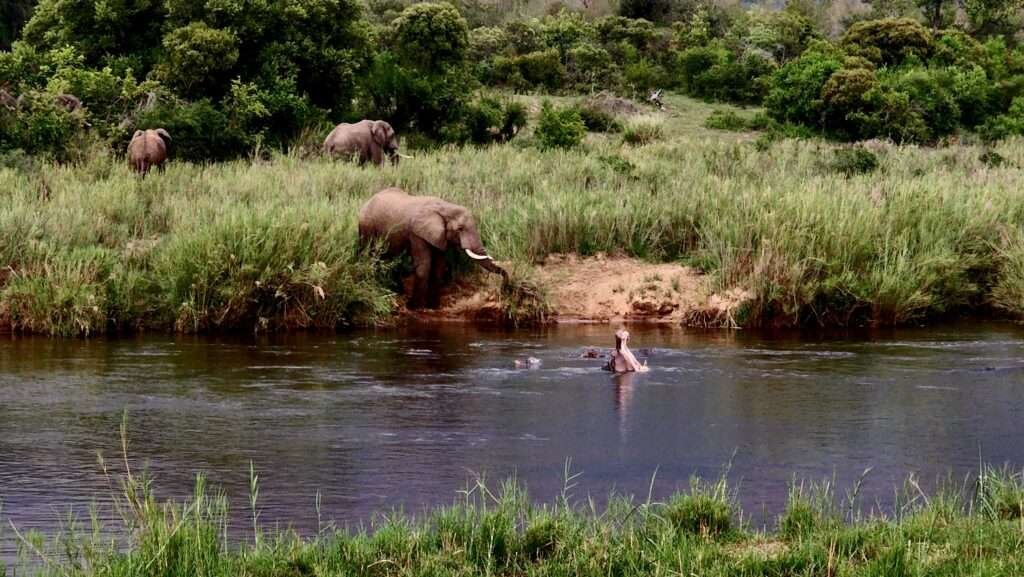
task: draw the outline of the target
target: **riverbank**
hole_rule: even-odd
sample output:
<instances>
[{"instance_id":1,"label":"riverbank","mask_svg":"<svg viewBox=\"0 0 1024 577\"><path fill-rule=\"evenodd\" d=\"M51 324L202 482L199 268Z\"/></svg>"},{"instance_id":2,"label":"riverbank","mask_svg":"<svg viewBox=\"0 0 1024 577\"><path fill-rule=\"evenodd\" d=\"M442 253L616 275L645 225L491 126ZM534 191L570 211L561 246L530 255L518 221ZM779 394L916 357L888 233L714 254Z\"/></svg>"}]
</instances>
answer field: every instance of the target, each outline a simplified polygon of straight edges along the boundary
<instances>
[{"instance_id":1,"label":"riverbank","mask_svg":"<svg viewBox=\"0 0 1024 577\"><path fill-rule=\"evenodd\" d=\"M93 527L69 525L51 545L41 534L13 530L21 551L21 574L77 576L146 576L451 575L610 575L631 576L686 575L753 576L798 575L891 576L1017 575L1024 572L1024 487L1020 474L985 467L976 475L927 495L913 476L896 493L896 505L891 513L862 514L856 485L840 497L831 482L793 484L785 511L769 525L758 527L737 507L735 490L723 478L716 481L691 480L689 488L662 502L632 497L613 497L602 511L573 494L574 476L567 476L561 497L549 504L532 504L524 488L510 481L494 487L479 481L467 485L453 505L414 516L398 512L382 515L367 530L341 530L321 518L317 535L303 538L289 531L267 529L260 524L259 476L250 471L251 524L243 530L242 544L228 540L228 505L224 498L210 495L201 475L192 498L184 502L158 502L150 483L127 472L118 478L125 492L114 500L125 525L116 529L93 520ZM126 540L110 539L112 529Z\"/></svg>"},{"instance_id":2,"label":"riverbank","mask_svg":"<svg viewBox=\"0 0 1024 577\"><path fill-rule=\"evenodd\" d=\"M263 331L391 322L400 306L392 267L355 254L356 210L372 192L391 184L465 204L474 210L489 252L514 266L513 284L500 293L498 318L524 323L553 316L537 266L552 254L621 255L653 263L677 263L701 274L710 295L750 295L728 315L693 314L694 324L761 326L903 324L954 314L982 313L1016 317L1024 313L1023 146L1019 140L1003 143L992 153L967 144L934 149L872 143L879 165L875 171L857 175L835 155L836 146L820 141L772 139L702 128L712 107L681 97L671 97L668 112L645 117L662 128L649 145L629 145L617 134L591 134L580 150L539 151L528 133L505 145L420 152L399 167L367 168L292 155L263 160L205 165L173 162L165 172L139 181L118 159L99 155L81 165L0 169L0 326L17 331L70 336L141 330L204 332L224 330Z\"/></svg>"}]
</instances>

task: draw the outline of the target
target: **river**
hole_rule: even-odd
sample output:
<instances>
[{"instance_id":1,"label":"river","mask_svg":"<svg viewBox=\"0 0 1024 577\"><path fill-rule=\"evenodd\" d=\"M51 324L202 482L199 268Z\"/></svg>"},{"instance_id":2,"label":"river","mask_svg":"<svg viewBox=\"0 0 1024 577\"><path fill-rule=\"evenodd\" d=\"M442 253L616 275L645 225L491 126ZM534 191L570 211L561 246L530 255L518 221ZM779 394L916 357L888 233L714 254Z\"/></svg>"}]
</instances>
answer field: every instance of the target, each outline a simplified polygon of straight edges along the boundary
<instances>
[{"instance_id":1,"label":"river","mask_svg":"<svg viewBox=\"0 0 1024 577\"><path fill-rule=\"evenodd\" d=\"M807 335L633 327L633 348L650 348L650 372L618 379L600 370L600 360L578 358L587 346L611 347L609 326L568 326L511 332L450 325L331 334L212 338L147 335L136 338L75 340L0 337L0 518L21 528L55 532L71 510L85 519L91 502L109 517L110 488L96 460L99 451L111 462L119 456L118 428L126 410L134 466L147 468L161 497L188 496L197 471L226 491L238 520L245 518L250 460L260 476L261 521L309 533L325 520L352 527L399 506L412 513L450 502L476 473L497 481L515 474L539 501L558 495L567 461L579 479L572 496L602 498L612 491L646 496L653 477L655 498L686 486L690 474L715 477L727 462L743 508L756 525L772 524L794 475L811 480L834 476L841 492L870 467L863 493L865 507L887 507L897 485L913 472L926 483L948 474L960 479L983 462L1024 466L1024 328L1010 323L975 323L932 328ZM542 360L536 369L515 369L512 360L531 356ZM12 554L11 530L0 535L0 553ZM321 521L316 514L316 492L321 492Z\"/></svg>"}]
</instances>

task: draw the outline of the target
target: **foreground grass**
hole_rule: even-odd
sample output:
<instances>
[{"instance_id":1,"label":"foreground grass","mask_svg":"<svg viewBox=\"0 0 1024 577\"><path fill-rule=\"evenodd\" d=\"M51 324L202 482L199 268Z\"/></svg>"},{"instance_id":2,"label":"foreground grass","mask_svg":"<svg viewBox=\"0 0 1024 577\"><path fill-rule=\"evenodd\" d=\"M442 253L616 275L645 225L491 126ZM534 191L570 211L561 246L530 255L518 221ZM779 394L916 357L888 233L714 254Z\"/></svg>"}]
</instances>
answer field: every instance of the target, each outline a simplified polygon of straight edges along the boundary
<instances>
[{"instance_id":1,"label":"foreground grass","mask_svg":"<svg viewBox=\"0 0 1024 577\"><path fill-rule=\"evenodd\" d=\"M937 149L876 145L881 166L871 174L854 174L832 166L833 145L816 141L768 140L701 128L711 108L683 98L672 98L669 116L646 116L646 145L625 143L621 135L591 135L580 150L540 151L527 135L505 146L424 151L396 168L374 169L279 154L268 161L199 165L173 162L166 172L138 181L118 159L99 156L81 166L47 166L30 170L0 169L0 323L22 331L69 335L144 328L186 331L326 327L385 320L394 308L394 285L380 263L355 254L356 210L372 192L390 184L466 204L474 210L491 254L527 265L553 252L621 252L652 260L679 260L710 273L717 288L745 287L754 297L736 319L745 325L898 324L957 312L986 310L1016 317L1024 312L1024 175L1024 143L1014 140L997 148L1003 164L983 162L983 149L964 145Z\"/></svg>"},{"instance_id":2,"label":"foreground grass","mask_svg":"<svg viewBox=\"0 0 1024 577\"><path fill-rule=\"evenodd\" d=\"M158 503L147 481L127 475L122 478L123 495L114 502L125 523L121 528L104 527L96 521L87 529L72 524L54 539L13 529L20 544L20 569L11 575L135 577L339 576L344 575L395 576L445 575L544 576L869 576L1007 576L1024 574L1024 482L1019 474L984 467L973 480L926 496L911 476L890 516L859 516L856 490L838 503L829 484L794 484L787 506L773 527L753 528L746 523L728 483L693 480L689 488L660 503L615 496L604 510L575 504L570 496L571 483L555 503L534 505L520 486L509 482L493 492L483 483L471 484L454 505L414 517L396 513L378 519L372 529L352 533L324 526L314 537L302 538L290 532L265 532L258 522L258 478L252 474L250 505L253 515L247 538L229 540L226 499L208 496L202 477L198 478L193 499L179 503ZM0 562L0 577L9 572Z\"/></svg>"}]
</instances>

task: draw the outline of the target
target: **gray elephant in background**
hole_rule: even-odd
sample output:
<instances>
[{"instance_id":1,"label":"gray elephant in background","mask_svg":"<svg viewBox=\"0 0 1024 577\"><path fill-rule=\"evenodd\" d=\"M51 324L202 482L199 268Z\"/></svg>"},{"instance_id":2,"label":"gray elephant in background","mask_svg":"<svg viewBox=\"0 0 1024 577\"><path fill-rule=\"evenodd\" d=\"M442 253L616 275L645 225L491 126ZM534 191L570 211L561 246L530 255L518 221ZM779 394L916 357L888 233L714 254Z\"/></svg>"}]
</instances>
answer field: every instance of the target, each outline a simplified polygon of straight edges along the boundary
<instances>
[{"instance_id":1,"label":"gray elephant in background","mask_svg":"<svg viewBox=\"0 0 1024 577\"><path fill-rule=\"evenodd\" d=\"M342 156L357 157L361 165L370 161L379 166L383 164L385 155L395 164L399 163L398 141L397 135L391 125L385 121L377 120L363 120L354 124L343 123L336 126L327 137L323 144L323 152L327 155L333 157Z\"/></svg>"},{"instance_id":2,"label":"gray elephant in background","mask_svg":"<svg viewBox=\"0 0 1024 577\"><path fill-rule=\"evenodd\" d=\"M507 278L507 273L495 264L484 248L472 214L465 207L430 196L413 196L398 188L385 188L369 199L360 210L358 226L360 241L364 245L378 239L384 241L385 255L393 257L405 252L410 253L413 262L415 279L413 295L409 302L409 308L436 308L440 302L440 289L445 279L446 249L454 248L464 251L468 256L487 270Z\"/></svg>"},{"instance_id":3,"label":"gray elephant in background","mask_svg":"<svg viewBox=\"0 0 1024 577\"><path fill-rule=\"evenodd\" d=\"M127 150L127 158L130 167L144 176L154 166L161 167L167 156L167 148L171 138L168 132L162 128L157 129L139 130L135 132Z\"/></svg>"}]
</instances>

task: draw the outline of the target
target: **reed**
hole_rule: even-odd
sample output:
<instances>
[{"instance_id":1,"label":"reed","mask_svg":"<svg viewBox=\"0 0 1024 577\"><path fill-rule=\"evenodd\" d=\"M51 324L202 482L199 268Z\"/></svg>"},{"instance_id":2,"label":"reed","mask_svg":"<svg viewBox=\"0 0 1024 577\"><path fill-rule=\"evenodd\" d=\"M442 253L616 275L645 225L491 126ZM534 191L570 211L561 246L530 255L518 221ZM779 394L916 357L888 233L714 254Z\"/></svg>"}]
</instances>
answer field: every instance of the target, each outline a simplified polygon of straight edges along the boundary
<instances>
[{"instance_id":1,"label":"reed","mask_svg":"<svg viewBox=\"0 0 1024 577\"><path fill-rule=\"evenodd\" d=\"M495 485L478 478L467 484L453 504L413 516L397 511L381 514L359 531L339 530L330 525L307 537L259 524L259 477L250 469L251 534L228 536L229 507L225 495L211 491L200 474L192 498L178 502L159 502L151 481L125 458L119 466L103 464L118 492L111 501L121 520L119 526L103 526L95 513L85 528L72 520L52 539L37 532L23 533L12 525L21 556L10 568L18 574L46 577L182 577L334 575L412 576L425 575L617 575L624 576L714 575L725 577L801 575L895 576L1017 575L1024 571L1024 515L1024 482L1018 472L986 466L960 484L949 484L928 496L912 476L897 492L896 504L889 513L874 509L864 517L854 489L848 503L837 503L829 480L808 485L795 481L786 510L777 520L754 527L737 505L736 492L724 476L713 481L692 480L690 487L662 501L614 494L602 509L572 491L578 476L567 471L562 495L548 503L536 503L514 479Z\"/></svg>"},{"instance_id":2,"label":"reed","mask_svg":"<svg viewBox=\"0 0 1024 577\"><path fill-rule=\"evenodd\" d=\"M781 140L764 146L749 136L702 128L711 107L673 96L668 114L652 114L637 122L661 135L642 146L629 146L616 135L591 134L579 149L541 151L528 133L505 145L421 151L398 167L366 168L283 153L257 160L205 165L174 162L163 172L139 181L119 160L101 152L74 166L42 165L0 170L0 322L18 330L65 335L143 328L188 331L325 327L387 320L393 309L395 287L382 263L358 255L355 246L357 208L373 191L392 185L462 203L473 209L490 253L526 268L553 252L624 253L648 260L686 262L711 275L715 289L746 288L754 297L736 319L747 325L799 325L900 324L962 312L991 312L1014 317L1024 314L1024 204L1022 198L1024 143L1011 139L996 149L1007 162L995 167L983 161L986 149L965 144L933 149L874 143L880 166L867 175L829 169L833 145L817 140Z\"/></svg>"}]
</instances>

